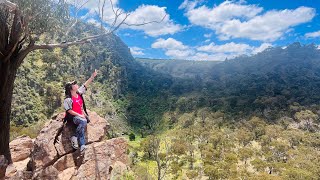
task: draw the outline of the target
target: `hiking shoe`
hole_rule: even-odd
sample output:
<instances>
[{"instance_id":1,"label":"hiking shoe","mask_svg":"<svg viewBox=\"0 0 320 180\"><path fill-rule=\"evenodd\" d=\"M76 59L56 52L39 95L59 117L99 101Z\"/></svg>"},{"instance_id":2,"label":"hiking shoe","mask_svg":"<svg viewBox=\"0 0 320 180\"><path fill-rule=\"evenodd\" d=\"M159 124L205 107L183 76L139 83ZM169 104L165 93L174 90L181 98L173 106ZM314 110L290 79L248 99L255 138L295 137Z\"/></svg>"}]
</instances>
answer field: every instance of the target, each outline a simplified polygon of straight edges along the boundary
<instances>
[{"instance_id":1,"label":"hiking shoe","mask_svg":"<svg viewBox=\"0 0 320 180\"><path fill-rule=\"evenodd\" d=\"M78 149L79 148L78 143L77 137L76 136L72 136L71 139L71 144L74 149Z\"/></svg>"},{"instance_id":2,"label":"hiking shoe","mask_svg":"<svg viewBox=\"0 0 320 180\"><path fill-rule=\"evenodd\" d=\"M84 146L83 144L80 148L80 152L84 152L84 151L86 148L85 144Z\"/></svg>"}]
</instances>

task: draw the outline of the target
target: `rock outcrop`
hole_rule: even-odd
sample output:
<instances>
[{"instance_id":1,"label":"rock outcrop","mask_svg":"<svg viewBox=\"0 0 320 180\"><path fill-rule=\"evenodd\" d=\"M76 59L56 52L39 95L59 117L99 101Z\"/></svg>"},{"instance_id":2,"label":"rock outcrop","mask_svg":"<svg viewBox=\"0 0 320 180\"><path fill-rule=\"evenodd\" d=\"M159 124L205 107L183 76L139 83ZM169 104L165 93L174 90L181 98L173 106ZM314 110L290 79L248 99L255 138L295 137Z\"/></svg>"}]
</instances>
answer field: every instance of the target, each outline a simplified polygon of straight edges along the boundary
<instances>
[{"instance_id":1,"label":"rock outcrop","mask_svg":"<svg viewBox=\"0 0 320 180\"><path fill-rule=\"evenodd\" d=\"M94 179L111 179L112 177L121 176L127 169L128 158L127 155L127 141L123 138L116 138L107 140L106 135L109 127L109 123L94 112L89 112L90 118L90 122L87 126L86 135L87 148L83 154L78 150L74 150L71 145L70 138L75 133L75 127L72 123L63 124L64 113L58 114L50 121L45 126L35 140L25 137L21 137L11 142L10 146L14 163L8 166L6 174L6 179Z\"/></svg>"},{"instance_id":2,"label":"rock outcrop","mask_svg":"<svg viewBox=\"0 0 320 180\"><path fill-rule=\"evenodd\" d=\"M21 136L10 142L9 146L10 146L11 155L13 163L8 166L6 170L6 177L8 178L19 177L30 177L31 172L27 172L26 171L27 169L27 165L30 160L30 156L33 148L33 141L30 137L26 136ZM23 172L26 172L26 173L27 174L23 174ZM17 179L19 178L14 178Z\"/></svg>"},{"instance_id":3,"label":"rock outcrop","mask_svg":"<svg viewBox=\"0 0 320 180\"><path fill-rule=\"evenodd\" d=\"M21 161L26 159L29 158L30 155L33 147L33 141L30 137L26 136L21 136L10 142L10 145L9 143L11 153L12 161L15 162Z\"/></svg>"}]
</instances>

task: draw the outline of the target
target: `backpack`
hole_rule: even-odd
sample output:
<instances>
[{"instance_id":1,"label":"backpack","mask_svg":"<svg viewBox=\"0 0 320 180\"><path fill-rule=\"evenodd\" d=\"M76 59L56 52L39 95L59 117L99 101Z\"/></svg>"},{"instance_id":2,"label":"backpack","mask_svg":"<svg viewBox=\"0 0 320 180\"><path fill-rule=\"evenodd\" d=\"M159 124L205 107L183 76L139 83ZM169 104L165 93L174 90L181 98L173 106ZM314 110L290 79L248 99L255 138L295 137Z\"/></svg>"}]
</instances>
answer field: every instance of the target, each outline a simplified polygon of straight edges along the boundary
<instances>
[{"instance_id":1,"label":"backpack","mask_svg":"<svg viewBox=\"0 0 320 180\"><path fill-rule=\"evenodd\" d=\"M73 120L74 116L69 113L68 112L67 110L65 113L65 116L63 120L64 123L72 122L73 124ZM87 113L85 102L82 94L78 93L78 94L81 98L83 102L83 107L87 121L88 124L90 122L88 112Z\"/></svg>"}]
</instances>

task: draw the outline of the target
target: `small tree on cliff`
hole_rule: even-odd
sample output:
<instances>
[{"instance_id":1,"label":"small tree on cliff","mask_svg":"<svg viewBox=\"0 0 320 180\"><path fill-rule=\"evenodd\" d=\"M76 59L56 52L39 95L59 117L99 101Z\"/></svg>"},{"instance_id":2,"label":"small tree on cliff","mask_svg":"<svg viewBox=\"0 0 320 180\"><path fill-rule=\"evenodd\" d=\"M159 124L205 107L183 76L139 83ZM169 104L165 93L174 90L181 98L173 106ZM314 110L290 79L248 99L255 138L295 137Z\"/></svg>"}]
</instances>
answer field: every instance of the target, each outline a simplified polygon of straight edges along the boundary
<instances>
[{"instance_id":1,"label":"small tree on cliff","mask_svg":"<svg viewBox=\"0 0 320 180\"><path fill-rule=\"evenodd\" d=\"M128 24L125 22L130 14L124 12L120 9L114 9L113 5L111 0L110 3L114 16L113 22L104 23L104 12L107 0L99 0L99 4L97 4L99 17L101 24L100 29L97 33L86 36L80 35L77 40L66 41L70 32L78 23L77 15L79 11L89 0L85 0L80 3L74 5L75 9L75 17L69 17L69 5L63 0L14 0L10 1L6 0L0 0L0 104L0 155L4 155L10 163L11 157L9 147L9 133L12 95L15 78L18 69L28 54L36 50L59 48L65 48L70 46L83 44L112 34L122 25L133 26L138 26L160 21L145 22L138 24ZM65 40L59 43L43 40L39 40L45 35L49 35L58 34ZM103 25L110 24L107 30Z\"/></svg>"}]
</instances>

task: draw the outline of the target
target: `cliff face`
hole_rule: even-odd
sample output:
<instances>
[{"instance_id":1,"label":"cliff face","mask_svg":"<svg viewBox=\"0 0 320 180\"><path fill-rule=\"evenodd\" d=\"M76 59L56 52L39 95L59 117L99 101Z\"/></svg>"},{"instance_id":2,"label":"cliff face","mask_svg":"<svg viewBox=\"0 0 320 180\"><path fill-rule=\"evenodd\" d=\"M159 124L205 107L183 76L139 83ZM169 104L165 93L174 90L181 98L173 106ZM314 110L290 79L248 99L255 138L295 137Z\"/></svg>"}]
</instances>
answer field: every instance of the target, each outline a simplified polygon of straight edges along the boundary
<instances>
[{"instance_id":1,"label":"cliff face","mask_svg":"<svg viewBox=\"0 0 320 180\"><path fill-rule=\"evenodd\" d=\"M27 137L20 137L12 141L10 144L13 160L14 162L8 166L6 173L6 179L92 179L109 179L121 176L128 168L126 164L128 163L127 150L127 141L123 138L106 139L107 130L109 127L109 123L94 112L89 112L91 122L87 126L86 138L87 142L87 148L83 154L78 150L73 150L69 138L74 134L74 128L71 123L63 126L63 120L64 113L59 114L52 119L41 131L37 138L33 140Z\"/></svg>"}]
</instances>

